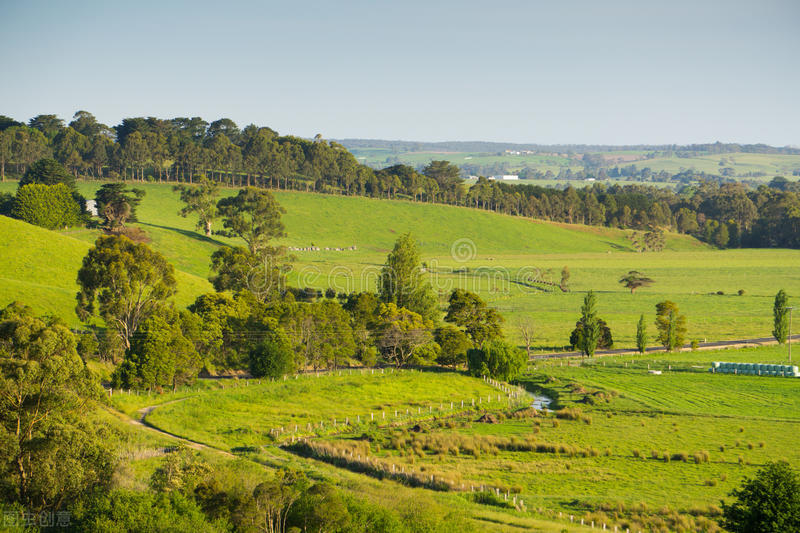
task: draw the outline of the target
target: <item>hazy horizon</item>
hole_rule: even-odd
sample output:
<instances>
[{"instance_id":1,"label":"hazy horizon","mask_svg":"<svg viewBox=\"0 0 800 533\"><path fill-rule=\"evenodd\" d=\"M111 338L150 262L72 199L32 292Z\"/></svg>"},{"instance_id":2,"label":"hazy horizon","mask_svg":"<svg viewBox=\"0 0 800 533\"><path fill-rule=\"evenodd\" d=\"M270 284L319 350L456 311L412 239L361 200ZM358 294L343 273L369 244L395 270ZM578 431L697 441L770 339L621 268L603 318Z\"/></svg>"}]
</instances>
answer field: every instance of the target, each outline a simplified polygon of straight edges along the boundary
<instances>
[{"instance_id":1,"label":"hazy horizon","mask_svg":"<svg viewBox=\"0 0 800 533\"><path fill-rule=\"evenodd\" d=\"M797 104L800 4L787 0L727 2L716 0L653 5L630 1L541 3L520 2L344 3L309 2L301 11L293 5L273 2L200 3L143 1L132 6L91 1L60 4L10 1L0 4L0 47L6 83L0 85L0 112L23 122L37 114L56 113L68 123L75 111L87 109L110 127L131 116L232 118L240 127L252 123L287 134L342 139L407 140L411 142L487 142L552 145L557 144L650 145L726 142L780 146L800 146L800 108Z\"/></svg>"}]
</instances>

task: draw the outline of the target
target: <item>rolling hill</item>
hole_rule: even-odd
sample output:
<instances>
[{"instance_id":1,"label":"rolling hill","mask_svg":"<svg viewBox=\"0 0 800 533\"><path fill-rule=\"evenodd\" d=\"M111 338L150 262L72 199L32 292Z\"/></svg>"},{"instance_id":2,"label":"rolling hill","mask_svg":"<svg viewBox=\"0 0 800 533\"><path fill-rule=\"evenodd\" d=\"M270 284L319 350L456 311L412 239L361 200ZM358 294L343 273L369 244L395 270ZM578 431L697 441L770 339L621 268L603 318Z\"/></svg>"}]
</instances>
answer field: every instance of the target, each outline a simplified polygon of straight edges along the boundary
<instances>
[{"instance_id":1,"label":"rolling hill","mask_svg":"<svg viewBox=\"0 0 800 533\"><path fill-rule=\"evenodd\" d=\"M13 301L20 301L33 307L36 311L61 317L71 325L76 325L80 322L74 312L77 274L84 256L92 245L88 243L60 233L46 230L8 217L0 216L0 301L0 305L4 306ZM193 301L196 295L210 289L210 284L204 279L178 271L177 275L179 291L175 298L176 305L184 306Z\"/></svg>"}]
</instances>

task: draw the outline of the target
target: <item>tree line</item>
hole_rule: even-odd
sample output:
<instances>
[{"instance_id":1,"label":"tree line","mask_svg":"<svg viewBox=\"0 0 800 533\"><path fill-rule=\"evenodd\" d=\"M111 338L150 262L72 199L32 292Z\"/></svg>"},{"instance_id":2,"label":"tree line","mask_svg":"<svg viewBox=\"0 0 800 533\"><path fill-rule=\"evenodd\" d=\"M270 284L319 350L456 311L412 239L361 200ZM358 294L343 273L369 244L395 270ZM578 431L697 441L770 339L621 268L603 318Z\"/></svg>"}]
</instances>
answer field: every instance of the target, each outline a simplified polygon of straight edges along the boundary
<instances>
[{"instance_id":1,"label":"tree line","mask_svg":"<svg viewBox=\"0 0 800 533\"><path fill-rule=\"evenodd\" d=\"M672 231L689 234L720 247L800 247L799 186L780 177L755 189L687 171L669 178L686 183L678 192L644 185L607 186L599 182L580 190L569 186L562 190L529 184L509 184L481 178L471 187L465 186L459 168L446 161L433 161L421 169L399 164L376 170L359 163L343 145L316 137L310 140L292 136L282 136L270 128L250 124L241 130L232 120L223 118L209 123L198 117L180 117L167 120L150 117L127 118L112 128L98 122L90 112L78 111L68 125L55 115L38 115L25 124L0 116L0 177L5 180L6 172L22 177L34 163L44 158L54 158L74 176L135 181L164 181L194 183L203 176L220 185L289 189L451 204L546 220L648 231ZM650 169L616 168L577 171L588 177L614 174L650 179ZM701 184L688 183L700 177Z\"/></svg>"}]
</instances>

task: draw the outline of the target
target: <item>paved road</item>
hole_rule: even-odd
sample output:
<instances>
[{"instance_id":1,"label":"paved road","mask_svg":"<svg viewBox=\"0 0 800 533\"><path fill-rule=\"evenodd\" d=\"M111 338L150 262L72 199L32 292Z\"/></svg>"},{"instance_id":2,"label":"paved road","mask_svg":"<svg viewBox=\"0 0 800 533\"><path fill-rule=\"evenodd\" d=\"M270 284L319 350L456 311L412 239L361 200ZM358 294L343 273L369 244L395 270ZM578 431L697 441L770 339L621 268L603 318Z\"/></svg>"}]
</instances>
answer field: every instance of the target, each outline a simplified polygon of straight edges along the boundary
<instances>
[{"instance_id":1,"label":"paved road","mask_svg":"<svg viewBox=\"0 0 800 533\"><path fill-rule=\"evenodd\" d=\"M697 349L702 350L706 350L722 348L738 348L752 346L761 346L778 344L774 337L764 337L762 338L707 342L699 343ZM579 357L583 354L578 351L572 351L570 352L557 352L541 354L534 354L529 357L531 361L546 359L575 357ZM603 356L633 354L640 353L635 349L614 349L610 350L599 350L595 352L595 357ZM667 350L663 347L651 347L646 349L646 353L664 352ZM680 351L688 351L692 349L690 344L685 344ZM800 333L791 337L793 343L800 339ZM800 351L798 354L800 358Z\"/></svg>"}]
</instances>

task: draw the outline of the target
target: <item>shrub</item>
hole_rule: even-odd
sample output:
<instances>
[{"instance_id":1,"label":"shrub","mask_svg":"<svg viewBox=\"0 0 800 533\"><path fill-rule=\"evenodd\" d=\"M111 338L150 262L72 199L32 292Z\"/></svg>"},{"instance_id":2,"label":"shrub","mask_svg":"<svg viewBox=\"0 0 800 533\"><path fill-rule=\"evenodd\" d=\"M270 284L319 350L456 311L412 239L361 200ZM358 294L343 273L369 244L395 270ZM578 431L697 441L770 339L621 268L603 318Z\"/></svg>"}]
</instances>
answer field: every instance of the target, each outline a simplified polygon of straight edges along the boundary
<instances>
[{"instance_id":1,"label":"shrub","mask_svg":"<svg viewBox=\"0 0 800 533\"><path fill-rule=\"evenodd\" d=\"M75 178L59 163L53 159L40 159L31 165L26 171L19 183L20 188L30 184L54 185L59 184L63 184L67 186L70 191L75 190Z\"/></svg>"},{"instance_id":2,"label":"shrub","mask_svg":"<svg viewBox=\"0 0 800 533\"><path fill-rule=\"evenodd\" d=\"M14 202L14 196L8 193L0 193L0 215L11 216L13 210Z\"/></svg>"},{"instance_id":3,"label":"shrub","mask_svg":"<svg viewBox=\"0 0 800 533\"><path fill-rule=\"evenodd\" d=\"M512 344L502 340L497 339L485 342L480 349L470 349L467 353L468 370L472 376L489 376L493 378L507 381L514 380L527 366L527 357L525 352Z\"/></svg>"},{"instance_id":4,"label":"shrub","mask_svg":"<svg viewBox=\"0 0 800 533\"><path fill-rule=\"evenodd\" d=\"M82 221L83 209L67 186L63 184L47 185L33 183L20 187L17 192L12 211L12 216L28 223L49 229L53 229L79 225Z\"/></svg>"},{"instance_id":5,"label":"shrub","mask_svg":"<svg viewBox=\"0 0 800 533\"><path fill-rule=\"evenodd\" d=\"M671 460L686 462L688 461L688 453L684 452L681 452L674 454L671 456Z\"/></svg>"},{"instance_id":6,"label":"shrub","mask_svg":"<svg viewBox=\"0 0 800 533\"><path fill-rule=\"evenodd\" d=\"M284 332L280 328L269 332L268 337L250 350L249 357L249 366L250 372L253 377L265 377L278 378L293 371L294 367L293 354L290 343Z\"/></svg>"},{"instance_id":7,"label":"shrub","mask_svg":"<svg viewBox=\"0 0 800 533\"><path fill-rule=\"evenodd\" d=\"M112 232L116 235L121 235L126 237L136 243L149 243L151 240L146 232L140 228L136 227L124 227L119 229Z\"/></svg>"},{"instance_id":8,"label":"shrub","mask_svg":"<svg viewBox=\"0 0 800 533\"><path fill-rule=\"evenodd\" d=\"M581 409L577 408L564 408L556 412L556 417L560 419L577 420L581 419L582 415Z\"/></svg>"},{"instance_id":9,"label":"shrub","mask_svg":"<svg viewBox=\"0 0 800 533\"><path fill-rule=\"evenodd\" d=\"M129 531L225 531L222 527L209 523L202 510L192 499L177 491L161 493L115 490L115 491L90 497L83 505L78 505L72 510L71 518L76 530L88 532Z\"/></svg>"},{"instance_id":10,"label":"shrub","mask_svg":"<svg viewBox=\"0 0 800 533\"><path fill-rule=\"evenodd\" d=\"M785 462L768 463L753 479L745 479L741 487L730 494L735 500L730 504L723 503L721 526L734 533L755 531L764 532L777 532L800 531L800 479L795 471Z\"/></svg>"},{"instance_id":11,"label":"shrub","mask_svg":"<svg viewBox=\"0 0 800 533\"><path fill-rule=\"evenodd\" d=\"M509 509L513 508L515 506L510 502L508 502L491 492L477 492L472 495L472 500L476 503L480 503L484 505L492 505L496 507L503 507Z\"/></svg>"}]
</instances>

